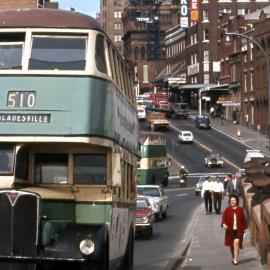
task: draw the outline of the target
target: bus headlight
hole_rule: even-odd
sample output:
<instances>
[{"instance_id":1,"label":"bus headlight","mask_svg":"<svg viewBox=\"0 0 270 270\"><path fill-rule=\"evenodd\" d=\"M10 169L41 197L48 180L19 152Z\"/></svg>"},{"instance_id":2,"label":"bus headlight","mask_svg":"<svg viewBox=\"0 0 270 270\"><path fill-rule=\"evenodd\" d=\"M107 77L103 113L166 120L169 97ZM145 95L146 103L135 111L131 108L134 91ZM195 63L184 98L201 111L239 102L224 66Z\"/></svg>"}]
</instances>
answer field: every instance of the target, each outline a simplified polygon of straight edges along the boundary
<instances>
[{"instance_id":1,"label":"bus headlight","mask_svg":"<svg viewBox=\"0 0 270 270\"><path fill-rule=\"evenodd\" d=\"M80 249L81 253L85 255L89 255L93 253L95 249L95 245L93 241L89 239L85 239L80 242Z\"/></svg>"}]
</instances>

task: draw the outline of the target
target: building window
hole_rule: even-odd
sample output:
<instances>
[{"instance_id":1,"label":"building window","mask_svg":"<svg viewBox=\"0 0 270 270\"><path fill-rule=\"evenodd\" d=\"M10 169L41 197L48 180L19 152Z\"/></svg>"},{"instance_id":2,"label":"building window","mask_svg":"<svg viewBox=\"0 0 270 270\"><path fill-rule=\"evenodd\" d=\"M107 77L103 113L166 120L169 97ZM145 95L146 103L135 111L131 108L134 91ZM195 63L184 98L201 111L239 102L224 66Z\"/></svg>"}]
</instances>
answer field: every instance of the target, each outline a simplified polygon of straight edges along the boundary
<instances>
[{"instance_id":1,"label":"building window","mask_svg":"<svg viewBox=\"0 0 270 270\"><path fill-rule=\"evenodd\" d=\"M145 59L145 47L142 47L141 50L141 59Z\"/></svg>"},{"instance_id":2,"label":"building window","mask_svg":"<svg viewBox=\"0 0 270 270\"><path fill-rule=\"evenodd\" d=\"M114 25L114 29L117 30L121 30L122 26L121 23L117 22L115 22Z\"/></svg>"},{"instance_id":3,"label":"building window","mask_svg":"<svg viewBox=\"0 0 270 270\"><path fill-rule=\"evenodd\" d=\"M103 7L106 6L107 6L107 0L103 0L102 3L103 3Z\"/></svg>"},{"instance_id":4,"label":"building window","mask_svg":"<svg viewBox=\"0 0 270 270\"><path fill-rule=\"evenodd\" d=\"M209 39L209 30L208 29L204 29L203 32L203 39L204 41L208 41Z\"/></svg>"},{"instance_id":5,"label":"building window","mask_svg":"<svg viewBox=\"0 0 270 270\"><path fill-rule=\"evenodd\" d=\"M148 65L143 65L143 83L148 83L149 82L148 77Z\"/></svg>"},{"instance_id":6,"label":"building window","mask_svg":"<svg viewBox=\"0 0 270 270\"><path fill-rule=\"evenodd\" d=\"M247 92L247 74L244 74L244 91Z\"/></svg>"},{"instance_id":7,"label":"building window","mask_svg":"<svg viewBox=\"0 0 270 270\"><path fill-rule=\"evenodd\" d=\"M121 12L122 11L114 11L114 18L121 18L121 14L122 16Z\"/></svg>"},{"instance_id":8,"label":"building window","mask_svg":"<svg viewBox=\"0 0 270 270\"><path fill-rule=\"evenodd\" d=\"M114 35L114 42L117 42L122 41L122 36L120 35Z\"/></svg>"},{"instance_id":9,"label":"building window","mask_svg":"<svg viewBox=\"0 0 270 270\"><path fill-rule=\"evenodd\" d=\"M138 60L139 58L139 48L137 47L135 47L134 52L135 60Z\"/></svg>"},{"instance_id":10,"label":"building window","mask_svg":"<svg viewBox=\"0 0 270 270\"><path fill-rule=\"evenodd\" d=\"M107 17L107 11L103 11L103 18L106 19Z\"/></svg>"},{"instance_id":11,"label":"building window","mask_svg":"<svg viewBox=\"0 0 270 270\"><path fill-rule=\"evenodd\" d=\"M238 9L237 12L238 15L245 15L245 9Z\"/></svg>"},{"instance_id":12,"label":"building window","mask_svg":"<svg viewBox=\"0 0 270 270\"><path fill-rule=\"evenodd\" d=\"M253 85L253 80L254 82L253 76L253 72L251 72L250 75L250 91L253 91L254 90Z\"/></svg>"},{"instance_id":13,"label":"building window","mask_svg":"<svg viewBox=\"0 0 270 270\"><path fill-rule=\"evenodd\" d=\"M204 62L209 62L209 50L204 50Z\"/></svg>"},{"instance_id":14,"label":"building window","mask_svg":"<svg viewBox=\"0 0 270 270\"><path fill-rule=\"evenodd\" d=\"M209 75L210 74L206 73L204 75L204 84L209 84Z\"/></svg>"},{"instance_id":15,"label":"building window","mask_svg":"<svg viewBox=\"0 0 270 270\"><path fill-rule=\"evenodd\" d=\"M208 17L208 9L204 9L203 12L203 21L208 21L209 20Z\"/></svg>"}]
</instances>

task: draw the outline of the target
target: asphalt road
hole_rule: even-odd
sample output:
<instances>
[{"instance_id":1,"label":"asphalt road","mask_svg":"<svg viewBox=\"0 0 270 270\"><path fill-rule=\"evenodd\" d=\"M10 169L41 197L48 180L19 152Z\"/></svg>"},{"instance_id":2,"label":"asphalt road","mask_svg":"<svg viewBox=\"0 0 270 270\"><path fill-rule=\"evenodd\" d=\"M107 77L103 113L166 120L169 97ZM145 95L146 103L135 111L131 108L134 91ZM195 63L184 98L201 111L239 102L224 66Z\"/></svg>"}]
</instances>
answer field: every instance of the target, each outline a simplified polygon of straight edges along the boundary
<instances>
[{"instance_id":1,"label":"asphalt road","mask_svg":"<svg viewBox=\"0 0 270 270\"><path fill-rule=\"evenodd\" d=\"M185 237L185 232L192 219L194 211L201 202L201 198L195 196L193 188L197 180L198 175L204 174L205 175L213 173L218 174L233 172L237 171L236 167L241 167L242 163L244 159L247 147L214 130L201 130L194 127L194 120L190 119L186 120L178 120L170 119L173 125L176 129L172 128L163 132L167 140L167 151L176 161L186 166L189 172L193 176L188 179L188 189L180 189L176 180L170 181L167 193L170 206L167 219L161 221L154 224L154 235L152 239L146 240L142 238L136 239L135 244L135 270L152 270L166 269L166 266L178 256L182 256L178 252ZM229 162L224 164L224 168L207 168L204 164L204 158L209 152L209 150L219 153ZM177 138L178 131L175 129L192 131L197 143L189 144L182 144L178 143ZM140 130L148 130L145 123L140 123Z\"/></svg>"},{"instance_id":2,"label":"asphalt road","mask_svg":"<svg viewBox=\"0 0 270 270\"><path fill-rule=\"evenodd\" d=\"M171 262L177 260L180 256L186 244L182 244L185 237L185 231L193 215L194 211L201 202L201 198L194 195L194 191L188 187L188 189L174 188L170 187L164 191L168 197L169 205L167 218L161 220L161 221L154 223L154 231L152 239L147 240L142 237L137 237L135 241L135 263L134 261L135 270L158 270L171 269L167 267Z\"/></svg>"}]
</instances>

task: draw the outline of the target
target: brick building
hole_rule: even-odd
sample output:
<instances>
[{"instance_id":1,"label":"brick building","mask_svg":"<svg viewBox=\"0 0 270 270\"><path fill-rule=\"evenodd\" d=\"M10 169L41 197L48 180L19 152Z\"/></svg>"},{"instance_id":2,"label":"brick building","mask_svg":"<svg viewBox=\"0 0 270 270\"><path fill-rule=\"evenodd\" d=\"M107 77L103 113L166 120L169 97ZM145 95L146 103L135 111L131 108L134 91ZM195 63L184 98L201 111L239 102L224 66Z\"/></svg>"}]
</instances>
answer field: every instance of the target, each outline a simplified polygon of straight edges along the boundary
<instances>
[{"instance_id":1,"label":"brick building","mask_svg":"<svg viewBox=\"0 0 270 270\"><path fill-rule=\"evenodd\" d=\"M123 53L123 43L122 39L123 35L123 30L122 15L128 1L129 0L100 0L100 13L99 20L104 30L109 36L112 41L121 53Z\"/></svg>"},{"instance_id":2,"label":"brick building","mask_svg":"<svg viewBox=\"0 0 270 270\"><path fill-rule=\"evenodd\" d=\"M58 8L58 3L54 3L49 1L50 0L0 0L0 9L7 9L26 8L48 8Z\"/></svg>"},{"instance_id":3,"label":"brick building","mask_svg":"<svg viewBox=\"0 0 270 270\"><path fill-rule=\"evenodd\" d=\"M127 6L123 15L124 35L123 39L124 41L124 57L129 62L132 69L134 69L135 77L142 92L153 89L153 80L158 74L166 68L166 56L164 39L166 31L176 25L179 19L178 8L177 1L164 1L158 8L152 4L155 1L143 0L138 4L134 4L135 1L129 1Z\"/></svg>"},{"instance_id":4,"label":"brick building","mask_svg":"<svg viewBox=\"0 0 270 270\"><path fill-rule=\"evenodd\" d=\"M259 22L261 12L269 13L270 9L270 5L244 16L240 15L233 17L226 15L221 17L220 22L220 41L221 67L221 73L219 79L221 83L228 84L229 91L227 97L221 97L219 101L226 109L227 118L236 118L239 122L255 128L266 133L267 126L268 104L268 93L265 85L267 81L266 79L265 60L257 47L246 39L234 36L230 38L228 43L228 38L224 32L234 32L244 34L248 36L252 36L254 40L261 42L261 37L257 37L258 33L260 36L263 28L265 33L269 32L266 27L266 25L262 26ZM267 48L266 43L264 43L264 47Z\"/></svg>"},{"instance_id":5,"label":"brick building","mask_svg":"<svg viewBox=\"0 0 270 270\"><path fill-rule=\"evenodd\" d=\"M269 91L268 84L270 84L267 79L267 66L265 59L262 54L261 51L254 47L253 51L254 57L254 83L255 95L254 99L255 109L254 121L257 128L259 127L262 132L267 133L268 128L269 114ZM259 21L254 24L254 32L253 37L263 48L267 54L270 60L270 6L262 10L260 14Z\"/></svg>"},{"instance_id":6,"label":"brick building","mask_svg":"<svg viewBox=\"0 0 270 270\"><path fill-rule=\"evenodd\" d=\"M182 72L181 76L186 75L185 79L186 83L181 83L173 86L173 94L186 98L190 102L197 103L198 91L204 87L209 90L206 94L212 99L207 103L207 107L217 102L220 96L224 95L231 90L227 88L228 80L220 77L222 54L220 50L220 39L219 26L221 16L227 15L227 20L239 16L248 14L269 4L269 1L255 0L229 0L204 0L198 2L198 8L199 18L198 23L191 25L185 29L185 34L180 38L169 41L171 36L175 35L172 29L167 32L166 40L168 40L166 47L168 62L168 68L180 59L185 65L185 72ZM174 28L175 32L179 31L180 26Z\"/></svg>"}]
</instances>

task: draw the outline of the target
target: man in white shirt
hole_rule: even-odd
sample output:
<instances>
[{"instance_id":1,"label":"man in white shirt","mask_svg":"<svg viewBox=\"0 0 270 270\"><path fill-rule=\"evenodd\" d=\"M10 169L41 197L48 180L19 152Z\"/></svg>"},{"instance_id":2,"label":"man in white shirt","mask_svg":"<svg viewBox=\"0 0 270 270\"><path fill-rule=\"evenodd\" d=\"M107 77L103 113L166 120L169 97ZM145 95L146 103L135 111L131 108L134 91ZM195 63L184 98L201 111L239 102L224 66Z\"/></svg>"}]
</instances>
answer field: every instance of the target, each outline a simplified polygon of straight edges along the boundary
<instances>
[{"instance_id":1,"label":"man in white shirt","mask_svg":"<svg viewBox=\"0 0 270 270\"><path fill-rule=\"evenodd\" d=\"M213 183L211 178L209 175L208 179L203 182L202 191L201 190L201 195L204 199L205 203L206 214L211 214L212 212L212 199L213 187Z\"/></svg>"},{"instance_id":2,"label":"man in white shirt","mask_svg":"<svg viewBox=\"0 0 270 270\"><path fill-rule=\"evenodd\" d=\"M213 185L213 189L214 205L215 212L216 214L220 214L221 208L222 200L224 196L224 186L222 182L221 181L220 177L218 177L217 176L216 181Z\"/></svg>"}]
</instances>

